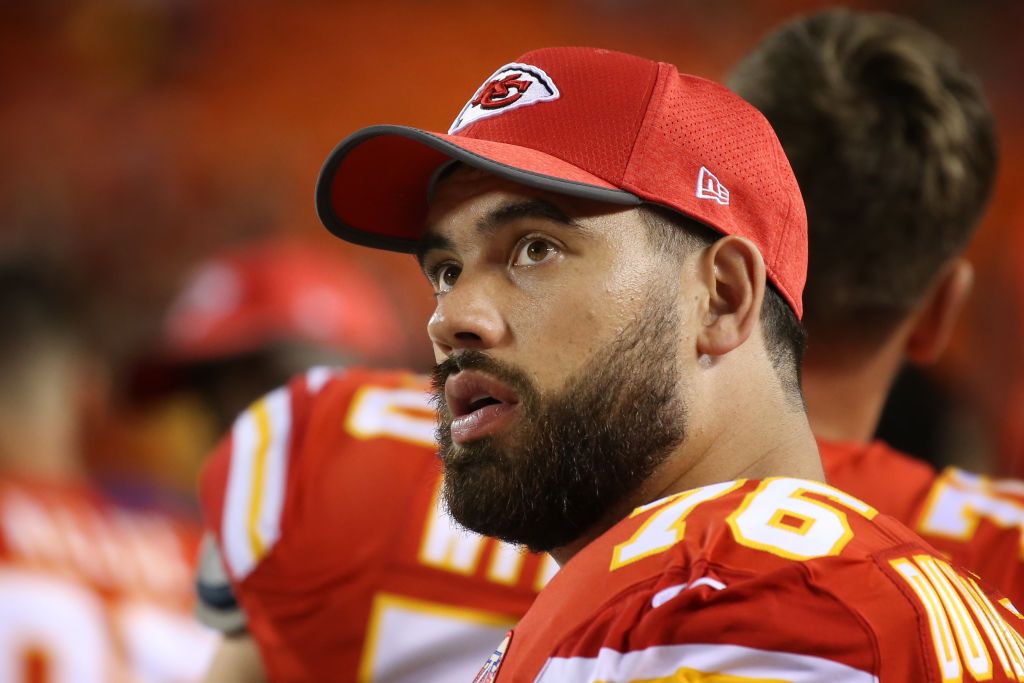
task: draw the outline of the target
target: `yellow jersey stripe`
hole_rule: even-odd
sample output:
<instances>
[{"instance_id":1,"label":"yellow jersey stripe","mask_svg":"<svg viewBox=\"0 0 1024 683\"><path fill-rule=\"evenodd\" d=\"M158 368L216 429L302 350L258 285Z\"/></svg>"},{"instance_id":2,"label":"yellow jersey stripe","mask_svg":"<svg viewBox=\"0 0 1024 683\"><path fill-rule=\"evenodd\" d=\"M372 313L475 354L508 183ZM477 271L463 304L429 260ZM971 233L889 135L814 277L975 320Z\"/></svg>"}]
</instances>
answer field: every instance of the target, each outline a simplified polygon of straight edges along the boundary
<instances>
[{"instance_id":1,"label":"yellow jersey stripe","mask_svg":"<svg viewBox=\"0 0 1024 683\"><path fill-rule=\"evenodd\" d=\"M272 436L270 419L265 398L255 403L251 409L257 427L258 437L253 462L253 472L250 493L248 521L248 534L253 556L257 562L264 556L265 548L260 533L259 524L262 502L267 458Z\"/></svg>"}]
</instances>

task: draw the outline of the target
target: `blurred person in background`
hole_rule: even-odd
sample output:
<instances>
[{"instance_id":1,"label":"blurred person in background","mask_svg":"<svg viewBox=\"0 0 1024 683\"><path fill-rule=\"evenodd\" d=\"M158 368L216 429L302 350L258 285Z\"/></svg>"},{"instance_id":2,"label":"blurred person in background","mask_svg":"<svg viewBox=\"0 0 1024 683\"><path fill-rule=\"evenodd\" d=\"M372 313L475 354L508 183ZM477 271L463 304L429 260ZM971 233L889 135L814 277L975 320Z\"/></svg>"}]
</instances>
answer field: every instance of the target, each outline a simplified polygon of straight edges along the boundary
<instances>
[{"instance_id":1,"label":"blurred person in background","mask_svg":"<svg viewBox=\"0 0 1024 683\"><path fill-rule=\"evenodd\" d=\"M316 368L262 398L240 416L203 471L201 494L204 512L216 544L207 544L198 579L201 620L227 634L207 678L210 683L263 681L297 683L365 681L399 683L471 680L493 647L526 610L554 572L554 561L470 532L451 521L439 496L441 483L428 378L403 372Z\"/></svg>"},{"instance_id":2,"label":"blurred person in background","mask_svg":"<svg viewBox=\"0 0 1024 683\"><path fill-rule=\"evenodd\" d=\"M222 247L189 270L160 320L156 334L133 367L131 421L139 439L147 445L162 481L170 484L194 511L195 482L201 462L235 418L255 399L308 368L318 365L346 365L354 359L373 364L394 363L404 356L404 342L394 310L382 287L348 260L299 239L271 236L245 239ZM125 497L147 497L146 490L130 490L137 479L117 486Z\"/></svg>"},{"instance_id":3,"label":"blurred person in background","mask_svg":"<svg viewBox=\"0 0 1024 683\"><path fill-rule=\"evenodd\" d=\"M228 246L193 268L162 321L159 341L142 369L141 381L164 396L177 390L199 397L210 418L215 440L228 429L235 418L258 397L281 385L308 368L319 365L342 366L355 362L377 365L399 361L405 352L397 314L383 288L370 276L336 252L325 253L314 244L287 237L265 237ZM204 454L213 446L212 442L204 444Z\"/></svg>"},{"instance_id":4,"label":"blurred person in background","mask_svg":"<svg viewBox=\"0 0 1024 683\"><path fill-rule=\"evenodd\" d=\"M85 343L79 303L71 286L53 265L29 256L0 255L0 562L0 682L102 683L136 681L147 683L185 683L199 680L215 648L216 635L192 621L191 574L200 530L189 522L114 505L92 484L82 461L82 439L86 421L101 417L105 388L103 368Z\"/></svg>"},{"instance_id":5,"label":"blurred person in background","mask_svg":"<svg viewBox=\"0 0 1024 683\"><path fill-rule=\"evenodd\" d=\"M932 364L944 349L972 285L973 269L962 255L991 195L996 168L995 125L978 78L962 64L952 48L914 22L893 16L836 9L798 18L778 28L736 66L728 84L763 112L777 132L799 182L808 212L810 249L805 321L810 337L801 380L829 482L895 516L962 565L980 574L1018 602L1024 600L1024 569L1021 547L1024 524L1024 483L992 480L954 468L937 473L932 467L872 438L890 386L903 363Z\"/></svg>"},{"instance_id":6,"label":"blurred person in background","mask_svg":"<svg viewBox=\"0 0 1024 683\"><path fill-rule=\"evenodd\" d=\"M209 673L208 681L380 681L470 680L493 645L526 609L554 565L453 526L436 502L439 473L427 379L404 373L350 367L398 358L398 318L380 286L349 262L294 241L271 240L229 248L197 268L167 314L159 365L183 389L199 394L227 436L208 461L201 483L201 498L211 534L204 547L198 573L199 619L226 634Z\"/></svg>"}]
</instances>

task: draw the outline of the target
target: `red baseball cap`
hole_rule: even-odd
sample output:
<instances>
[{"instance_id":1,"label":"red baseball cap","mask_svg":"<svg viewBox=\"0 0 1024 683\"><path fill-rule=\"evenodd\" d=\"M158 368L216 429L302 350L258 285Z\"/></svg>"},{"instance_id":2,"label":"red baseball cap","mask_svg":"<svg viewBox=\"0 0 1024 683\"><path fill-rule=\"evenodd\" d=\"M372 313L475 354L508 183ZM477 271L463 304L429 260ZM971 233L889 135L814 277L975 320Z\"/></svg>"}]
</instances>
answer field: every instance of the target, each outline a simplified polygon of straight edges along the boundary
<instances>
[{"instance_id":1,"label":"red baseball cap","mask_svg":"<svg viewBox=\"0 0 1024 683\"><path fill-rule=\"evenodd\" d=\"M390 359L402 350L399 318L387 296L373 278L336 254L325 254L322 249L295 240L278 238L257 241L230 248L200 264L190 276L163 321L162 340L159 356L167 362L185 363L215 360L259 350L275 343L298 342L335 350L361 361Z\"/></svg>"},{"instance_id":2,"label":"red baseball cap","mask_svg":"<svg viewBox=\"0 0 1024 683\"><path fill-rule=\"evenodd\" d=\"M350 242L393 251L415 252L424 223L432 177L450 159L535 188L622 205L655 204L682 213L721 233L746 237L760 247L769 278L798 315L802 316L801 296L806 277L807 255L806 213L796 180L771 126L756 109L720 84L679 72L674 66L618 52L591 48L549 48L532 51L492 73L459 113L446 135L403 126L373 126L359 130L342 141L327 158L316 186L316 206L321 221L334 234Z\"/></svg>"}]
</instances>

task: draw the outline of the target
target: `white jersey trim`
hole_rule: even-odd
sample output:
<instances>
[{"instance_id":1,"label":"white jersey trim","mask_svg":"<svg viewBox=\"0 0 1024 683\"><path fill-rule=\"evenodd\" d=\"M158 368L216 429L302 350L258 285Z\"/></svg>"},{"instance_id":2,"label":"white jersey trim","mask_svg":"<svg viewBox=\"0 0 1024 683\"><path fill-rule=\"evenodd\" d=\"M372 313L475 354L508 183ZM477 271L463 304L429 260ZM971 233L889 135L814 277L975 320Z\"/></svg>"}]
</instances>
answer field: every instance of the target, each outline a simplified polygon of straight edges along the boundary
<instances>
[{"instance_id":1,"label":"white jersey trim","mask_svg":"<svg viewBox=\"0 0 1024 683\"><path fill-rule=\"evenodd\" d=\"M291 433L291 402L289 389L283 386L258 401L237 419L232 430L232 453L221 533L224 558L233 577L240 581L251 572L278 540L288 474L288 455Z\"/></svg>"},{"instance_id":2,"label":"white jersey trim","mask_svg":"<svg viewBox=\"0 0 1024 683\"><path fill-rule=\"evenodd\" d=\"M534 683L626 683L637 680L690 680L687 676L677 677L686 672L732 676L744 680L784 680L790 683L878 683L878 678L870 673L824 658L723 644L687 644L655 646L626 653L603 647L597 657L550 658Z\"/></svg>"},{"instance_id":3,"label":"white jersey trim","mask_svg":"<svg viewBox=\"0 0 1024 683\"><path fill-rule=\"evenodd\" d=\"M329 366L316 366L308 369L305 376L307 392L312 395L318 394L327 383L333 378L344 373L344 368Z\"/></svg>"}]
</instances>

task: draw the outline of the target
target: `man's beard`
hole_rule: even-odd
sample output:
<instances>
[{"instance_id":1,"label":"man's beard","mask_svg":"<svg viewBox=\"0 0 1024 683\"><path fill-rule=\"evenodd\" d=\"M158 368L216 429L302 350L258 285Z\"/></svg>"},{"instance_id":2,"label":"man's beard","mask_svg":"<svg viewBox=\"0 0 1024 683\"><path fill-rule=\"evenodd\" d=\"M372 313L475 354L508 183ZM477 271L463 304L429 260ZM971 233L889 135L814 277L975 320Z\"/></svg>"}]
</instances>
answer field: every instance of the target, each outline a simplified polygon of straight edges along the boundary
<instances>
[{"instance_id":1,"label":"man's beard","mask_svg":"<svg viewBox=\"0 0 1024 683\"><path fill-rule=\"evenodd\" d=\"M673 307L654 296L639 322L628 328L567 381L564 388L550 397L542 397L524 372L474 350L457 352L436 367L432 378L439 419L437 434L444 471L443 497L452 518L473 531L542 552L568 545L601 521L612 509L626 501L685 437L685 405L678 393L679 372L677 364L678 320ZM452 417L444 400L444 384L449 375L472 368L496 377L518 392L520 416L515 424L501 433L456 446L451 439Z\"/></svg>"}]
</instances>

